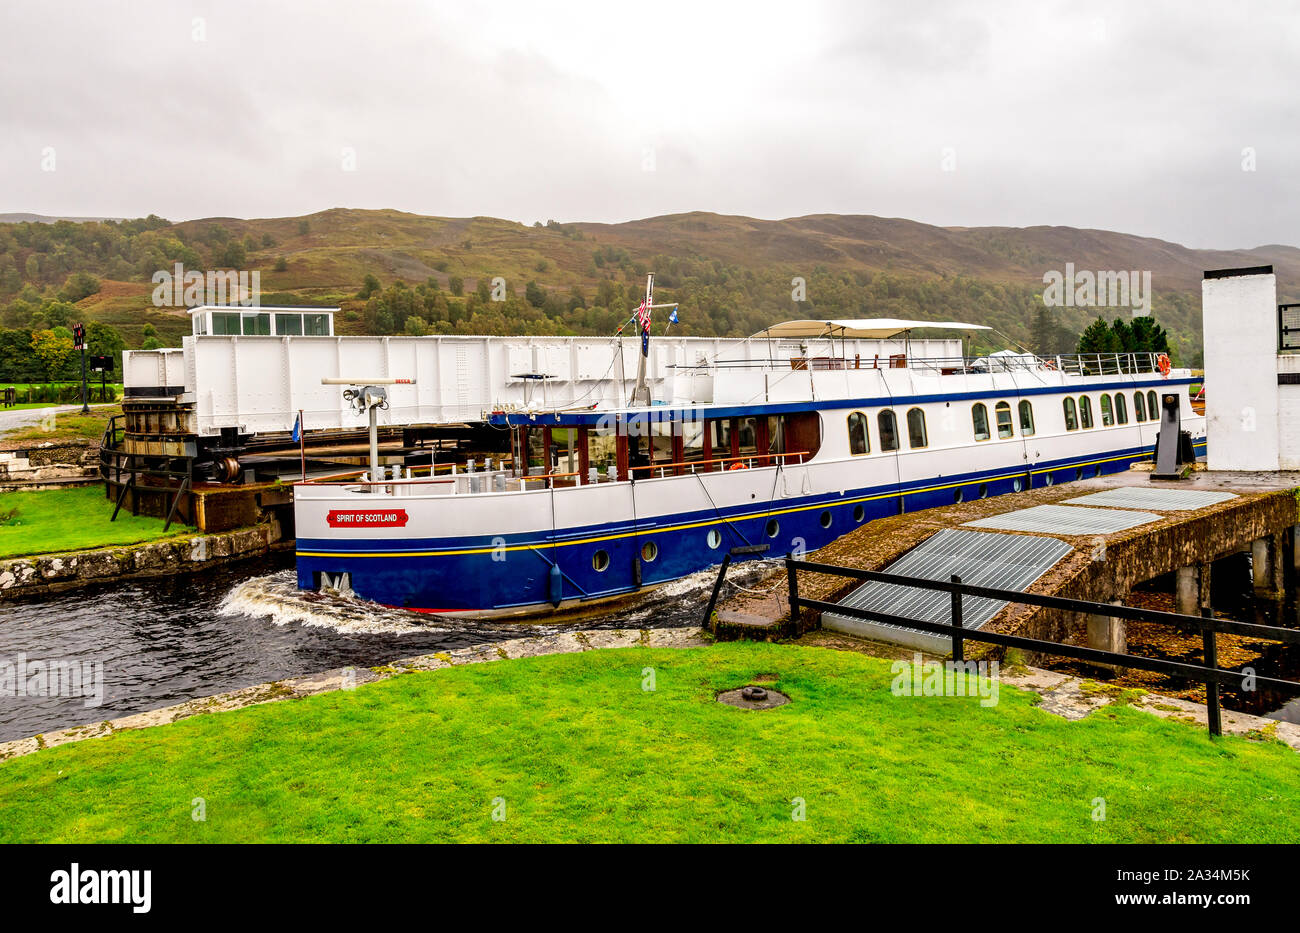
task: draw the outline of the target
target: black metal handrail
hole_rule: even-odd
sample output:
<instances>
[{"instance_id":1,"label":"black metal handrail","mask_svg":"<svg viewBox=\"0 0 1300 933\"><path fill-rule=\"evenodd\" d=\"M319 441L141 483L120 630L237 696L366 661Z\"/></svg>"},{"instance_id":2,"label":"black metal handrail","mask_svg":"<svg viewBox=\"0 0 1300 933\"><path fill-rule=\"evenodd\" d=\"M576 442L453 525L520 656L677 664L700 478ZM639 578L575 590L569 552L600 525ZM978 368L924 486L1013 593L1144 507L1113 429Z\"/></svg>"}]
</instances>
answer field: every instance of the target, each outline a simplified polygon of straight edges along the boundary
<instances>
[{"instance_id":1,"label":"black metal handrail","mask_svg":"<svg viewBox=\"0 0 1300 933\"><path fill-rule=\"evenodd\" d=\"M1300 644L1300 630L1215 618L1207 606L1197 616L967 584L956 575L945 581L846 567L797 559L792 554L785 557L790 615L794 621L805 608L872 622L888 624L951 638L953 661L964 663L964 643L971 641L1016 648L1083 661L1186 677L1206 683L1208 733L1222 735L1220 686L1240 684L1244 675L1217 667L1217 633L1236 634L1289 644ZM1202 665L1122 653L963 627L963 598L968 596L1052 609L1140 621L1199 628L1202 633L1204 660ZM915 619L799 596L798 575L799 570L951 594L951 622L947 624ZM1300 682L1251 674L1255 686L1300 694ZM730 552L723 562L704 620L708 625L731 558Z\"/></svg>"}]
</instances>

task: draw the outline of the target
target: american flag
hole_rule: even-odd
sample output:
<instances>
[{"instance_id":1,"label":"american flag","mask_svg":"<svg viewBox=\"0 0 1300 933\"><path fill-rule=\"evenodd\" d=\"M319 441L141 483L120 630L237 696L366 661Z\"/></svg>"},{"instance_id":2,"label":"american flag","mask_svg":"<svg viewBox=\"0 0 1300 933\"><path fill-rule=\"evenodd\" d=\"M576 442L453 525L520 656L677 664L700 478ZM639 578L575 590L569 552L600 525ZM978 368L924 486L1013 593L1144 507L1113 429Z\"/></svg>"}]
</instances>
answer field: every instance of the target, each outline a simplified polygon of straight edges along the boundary
<instances>
[{"instance_id":1,"label":"american flag","mask_svg":"<svg viewBox=\"0 0 1300 933\"><path fill-rule=\"evenodd\" d=\"M651 313L644 300L643 300L637 310L636 313L637 318L643 332L648 333L650 329Z\"/></svg>"}]
</instances>

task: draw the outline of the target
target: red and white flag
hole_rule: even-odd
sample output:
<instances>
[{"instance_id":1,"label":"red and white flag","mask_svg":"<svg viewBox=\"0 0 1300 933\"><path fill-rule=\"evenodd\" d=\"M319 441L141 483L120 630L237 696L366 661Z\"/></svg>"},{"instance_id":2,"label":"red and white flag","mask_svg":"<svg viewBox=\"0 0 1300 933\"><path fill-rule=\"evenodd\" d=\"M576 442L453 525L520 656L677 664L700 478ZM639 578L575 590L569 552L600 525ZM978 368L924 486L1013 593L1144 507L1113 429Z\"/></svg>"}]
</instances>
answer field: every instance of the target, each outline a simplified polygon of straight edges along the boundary
<instances>
[{"instance_id":1,"label":"red and white flag","mask_svg":"<svg viewBox=\"0 0 1300 933\"><path fill-rule=\"evenodd\" d=\"M643 332L648 333L650 329L651 313L643 299L636 312L637 318Z\"/></svg>"}]
</instances>

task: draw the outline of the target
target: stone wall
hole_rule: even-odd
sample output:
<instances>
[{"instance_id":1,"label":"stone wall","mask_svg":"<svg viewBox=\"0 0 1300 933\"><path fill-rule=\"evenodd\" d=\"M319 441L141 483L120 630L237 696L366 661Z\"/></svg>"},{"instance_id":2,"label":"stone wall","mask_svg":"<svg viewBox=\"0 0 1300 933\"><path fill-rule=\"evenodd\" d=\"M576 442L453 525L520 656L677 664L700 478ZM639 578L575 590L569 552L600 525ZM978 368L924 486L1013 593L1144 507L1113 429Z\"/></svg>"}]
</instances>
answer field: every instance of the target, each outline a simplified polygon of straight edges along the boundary
<instances>
[{"instance_id":1,"label":"stone wall","mask_svg":"<svg viewBox=\"0 0 1300 933\"><path fill-rule=\"evenodd\" d=\"M92 584L187 573L272 551L281 541L281 528L276 520L258 526L217 534L201 535L133 545L44 555L0 561L0 600L37 596L74 589Z\"/></svg>"}]
</instances>

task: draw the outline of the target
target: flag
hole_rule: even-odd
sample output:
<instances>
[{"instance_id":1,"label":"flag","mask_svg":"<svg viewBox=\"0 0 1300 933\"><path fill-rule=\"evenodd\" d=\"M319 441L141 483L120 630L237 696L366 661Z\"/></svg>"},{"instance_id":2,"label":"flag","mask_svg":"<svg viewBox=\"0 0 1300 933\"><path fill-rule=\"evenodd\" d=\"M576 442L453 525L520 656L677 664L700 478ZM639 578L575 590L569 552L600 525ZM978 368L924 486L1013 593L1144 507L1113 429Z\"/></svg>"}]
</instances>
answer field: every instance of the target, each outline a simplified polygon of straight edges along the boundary
<instances>
[{"instance_id":1,"label":"flag","mask_svg":"<svg viewBox=\"0 0 1300 933\"><path fill-rule=\"evenodd\" d=\"M642 355L648 357L649 341L649 333L648 329L642 331Z\"/></svg>"},{"instance_id":2,"label":"flag","mask_svg":"<svg viewBox=\"0 0 1300 933\"><path fill-rule=\"evenodd\" d=\"M292 439L295 443L300 441L301 437L301 415L295 418L295 422L292 433Z\"/></svg>"},{"instance_id":3,"label":"flag","mask_svg":"<svg viewBox=\"0 0 1300 933\"><path fill-rule=\"evenodd\" d=\"M636 315L644 334L648 334L650 328L651 316L651 312L644 299L636 311Z\"/></svg>"},{"instance_id":4,"label":"flag","mask_svg":"<svg viewBox=\"0 0 1300 933\"><path fill-rule=\"evenodd\" d=\"M678 310L675 305L669 317L669 323L674 324L678 323L678 316L677 312Z\"/></svg>"}]
</instances>

